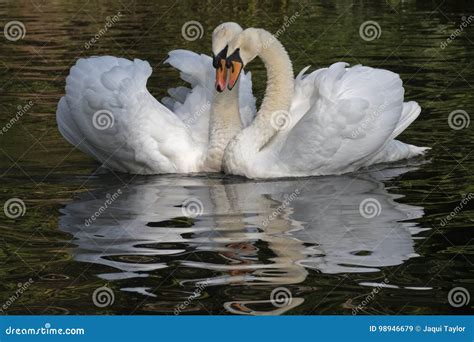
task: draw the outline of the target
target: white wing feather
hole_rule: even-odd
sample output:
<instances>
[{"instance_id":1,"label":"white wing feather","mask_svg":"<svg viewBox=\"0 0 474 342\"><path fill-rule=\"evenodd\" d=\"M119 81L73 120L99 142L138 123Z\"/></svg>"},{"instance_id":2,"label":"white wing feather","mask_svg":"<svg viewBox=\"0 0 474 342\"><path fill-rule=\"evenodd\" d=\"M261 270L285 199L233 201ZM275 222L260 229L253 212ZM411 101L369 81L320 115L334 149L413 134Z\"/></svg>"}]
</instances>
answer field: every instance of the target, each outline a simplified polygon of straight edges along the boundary
<instances>
[{"instance_id":1,"label":"white wing feather","mask_svg":"<svg viewBox=\"0 0 474 342\"><path fill-rule=\"evenodd\" d=\"M59 129L65 138L84 152L90 154L107 167L119 171L144 174L152 173L191 172L195 170L206 146L197 144L188 133L182 121L172 112L153 97L146 88L146 82L152 71L148 62L135 59L133 62L125 59L106 56L78 60L66 80L66 94L58 104L57 119ZM106 129L101 129L99 121L101 117L110 121Z\"/></svg>"},{"instance_id":2,"label":"white wing feather","mask_svg":"<svg viewBox=\"0 0 474 342\"><path fill-rule=\"evenodd\" d=\"M421 154L425 149L397 142L392 144L394 138L400 134L420 113L419 106L414 102L403 104L404 94L402 82L397 74L384 70L361 66L346 68L346 63L335 63L328 68L318 70L304 77L305 68L296 79L295 94L291 109L292 124L287 133L281 132L283 138L276 139L271 149L279 149L277 154L282 169L292 172L296 175L338 174L355 170L361 167L369 165L375 161L380 162L406 158Z\"/></svg>"},{"instance_id":3,"label":"white wing feather","mask_svg":"<svg viewBox=\"0 0 474 342\"><path fill-rule=\"evenodd\" d=\"M66 80L66 95L60 100L56 114L59 130L68 141L82 151L98 160L106 167L117 171L142 174L198 172L208 145L210 112L214 94L213 85L215 74L210 57L183 50L171 51L167 62L180 71L181 78L190 84L191 88L179 87L167 90L171 97L163 98L163 104L157 101L147 90L146 83L152 71L148 62L136 59L132 61L125 59L108 56L83 59L78 60ZM241 119L245 127L252 121L256 111L252 89L251 74L242 74L240 99ZM98 129L93 119L100 119L114 121L107 129Z\"/></svg>"}]
</instances>

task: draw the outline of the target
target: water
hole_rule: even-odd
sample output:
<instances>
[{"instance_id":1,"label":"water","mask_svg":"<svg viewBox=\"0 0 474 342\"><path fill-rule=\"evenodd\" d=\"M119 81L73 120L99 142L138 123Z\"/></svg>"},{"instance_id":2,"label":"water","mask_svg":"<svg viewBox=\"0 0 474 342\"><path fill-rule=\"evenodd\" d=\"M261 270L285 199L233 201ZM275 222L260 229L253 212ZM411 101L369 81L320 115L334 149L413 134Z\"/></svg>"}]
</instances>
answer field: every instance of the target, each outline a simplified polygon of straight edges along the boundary
<instances>
[{"instance_id":1,"label":"water","mask_svg":"<svg viewBox=\"0 0 474 342\"><path fill-rule=\"evenodd\" d=\"M444 48L440 46L474 11L474 6L467 1L388 1L254 2L229 5L225 2L190 2L170 4L147 1L127 3L108 1L81 3L36 1L0 3L1 24L17 19L25 25L26 36L18 41L0 40L0 126L9 128L0 137L0 203L16 197L25 203L24 215L14 219L0 216L0 303L8 304L2 310L10 314L177 314L472 314L472 303L455 309L448 301L448 291L461 286L474 295L473 277L472 210L461 202L473 189L472 126L457 130L450 128L448 117L455 109L473 113L474 30L470 24ZM160 99L168 87L180 84L176 72L162 64L168 51L180 47L209 54L211 30L222 21L234 20L245 26L265 27L275 33L292 14L296 19L280 37L288 50L297 72L307 65L322 67L339 60L390 69L400 74L405 83L406 98L418 101L424 110L418 120L401 136L402 141L433 148L425 159L378 167L343 176L257 181L214 174L189 177L173 175L147 177L116 174L97 170L98 164L65 142L56 129L55 107L64 90L65 77L77 58L104 54L149 60L154 69L148 88ZM190 42L181 37L181 26L189 20L198 20L204 28L203 38ZM359 36L359 26L370 19L379 23L382 36L367 42ZM104 308L94 305L93 292L104 286L109 288L115 300ZM261 98L265 80L262 63L253 63L255 91ZM103 27L107 16L113 17L120 11L123 16L93 44L85 46ZM32 282L18 299L11 300L18 288L31 278ZM367 201L375 211L362 216L358 207ZM20 105L27 109L9 126ZM444 219L453 211L457 212L451 220Z\"/></svg>"}]
</instances>

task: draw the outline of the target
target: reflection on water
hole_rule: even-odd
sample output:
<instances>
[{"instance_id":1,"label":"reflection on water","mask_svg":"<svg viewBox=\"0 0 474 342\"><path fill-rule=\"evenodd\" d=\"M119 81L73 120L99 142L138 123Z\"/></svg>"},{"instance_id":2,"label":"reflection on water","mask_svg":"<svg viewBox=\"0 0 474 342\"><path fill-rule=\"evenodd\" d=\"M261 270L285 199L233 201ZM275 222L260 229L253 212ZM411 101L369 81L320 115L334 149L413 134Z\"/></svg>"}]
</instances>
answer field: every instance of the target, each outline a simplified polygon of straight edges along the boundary
<instances>
[{"instance_id":1,"label":"reflection on water","mask_svg":"<svg viewBox=\"0 0 474 342\"><path fill-rule=\"evenodd\" d=\"M237 179L197 177L141 177L124 186L120 183L108 185L97 190L79 195L77 199L61 210L60 229L73 235L75 244L74 257L78 261L109 266L110 271L96 276L109 281L121 281L122 290L156 298L162 290L160 283L144 280L157 272L165 272L179 283L177 296L168 293L166 301L170 304L177 303L187 295L188 288L203 283L208 287L232 284L250 289L265 285L268 289L303 283L311 270L329 274L343 273L376 272L382 267L398 265L415 256L413 236L421 230L415 223L403 221L421 217L424 210L420 207L400 204L395 201L396 197L388 192L383 182L407 172L407 167L386 171L340 176L278 181L247 182ZM224 308L232 313L281 313L302 303L304 299L294 294L285 307L273 306L269 292L264 292L262 297L249 300L236 300L230 295L224 299ZM378 206L370 216L360 212L362 203L369 199ZM249 306L268 304L265 311L253 310ZM178 276L173 276L178 269L193 270ZM196 206L193 212L186 204L192 202Z\"/></svg>"}]
</instances>

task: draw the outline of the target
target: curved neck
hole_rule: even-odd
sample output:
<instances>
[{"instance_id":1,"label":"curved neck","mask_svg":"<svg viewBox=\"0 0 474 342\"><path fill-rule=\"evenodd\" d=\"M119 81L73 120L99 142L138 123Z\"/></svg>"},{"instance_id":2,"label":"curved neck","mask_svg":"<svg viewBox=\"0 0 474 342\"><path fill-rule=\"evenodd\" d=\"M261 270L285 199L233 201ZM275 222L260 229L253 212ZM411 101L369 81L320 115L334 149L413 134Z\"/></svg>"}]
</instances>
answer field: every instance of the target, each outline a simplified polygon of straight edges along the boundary
<instances>
[{"instance_id":1,"label":"curved neck","mask_svg":"<svg viewBox=\"0 0 474 342\"><path fill-rule=\"evenodd\" d=\"M239 89L240 81L234 86L238 89L231 91L225 90L222 93L214 92L214 101L211 107L209 134L209 144L205 162L205 164L209 171L218 172L222 170L222 162L225 149L230 140L242 129L242 127L239 110Z\"/></svg>"},{"instance_id":2,"label":"curved neck","mask_svg":"<svg viewBox=\"0 0 474 342\"><path fill-rule=\"evenodd\" d=\"M267 71L267 82L264 99L258 112L256 118L250 127L250 130L256 130L252 136L255 137L254 146L258 151L265 146L268 142L277 132L277 126L271 123L279 120L273 115L281 115L282 111L287 115L290 109L294 91L294 77L292 64L287 52L281 43L270 33L259 28L258 33L262 46L258 55L262 59ZM290 120L287 116L286 120Z\"/></svg>"}]
</instances>

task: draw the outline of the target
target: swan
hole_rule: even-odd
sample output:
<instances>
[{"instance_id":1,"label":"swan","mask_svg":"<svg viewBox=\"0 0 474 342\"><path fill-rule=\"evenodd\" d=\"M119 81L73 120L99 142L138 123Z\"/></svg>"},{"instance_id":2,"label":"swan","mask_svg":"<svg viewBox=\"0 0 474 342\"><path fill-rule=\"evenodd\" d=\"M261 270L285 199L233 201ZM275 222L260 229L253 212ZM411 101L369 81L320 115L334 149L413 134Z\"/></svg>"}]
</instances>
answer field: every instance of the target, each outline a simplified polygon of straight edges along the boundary
<instances>
[{"instance_id":1,"label":"swan","mask_svg":"<svg viewBox=\"0 0 474 342\"><path fill-rule=\"evenodd\" d=\"M414 101L404 103L404 89L399 75L389 71L357 65L349 68L347 63L339 62L306 75L307 66L294 80L292 63L283 45L270 33L262 29L248 28L238 35L228 44L226 65L230 70L228 89L232 90L236 85L244 67L258 56L264 62L267 72L267 84L264 98L254 121L232 139L225 150L223 163L225 172L250 178L269 178L343 174L378 163L385 163L423 155L427 148L406 144L394 139L417 118L421 110L420 106Z\"/></svg>"},{"instance_id":2,"label":"swan","mask_svg":"<svg viewBox=\"0 0 474 342\"><path fill-rule=\"evenodd\" d=\"M212 37L214 60L208 56L184 50L171 51L166 62L180 71L181 78L190 84L190 88L180 87L168 89L169 96L158 102L145 87L152 70L148 62L137 59L131 60L109 56L95 57L78 60L66 80L66 92L59 102L56 115L59 130L67 141L111 170L136 174L215 172L221 171L223 154L229 140L240 130L251 122L256 111L250 74L244 75L240 83L240 92L223 91L215 92L213 83L215 78L225 87L227 74L225 67L215 71L212 64L225 66L225 46L243 30L237 23L223 23L216 28ZM235 103L237 110L228 111L228 103Z\"/></svg>"}]
</instances>

